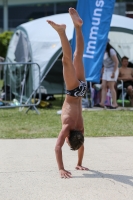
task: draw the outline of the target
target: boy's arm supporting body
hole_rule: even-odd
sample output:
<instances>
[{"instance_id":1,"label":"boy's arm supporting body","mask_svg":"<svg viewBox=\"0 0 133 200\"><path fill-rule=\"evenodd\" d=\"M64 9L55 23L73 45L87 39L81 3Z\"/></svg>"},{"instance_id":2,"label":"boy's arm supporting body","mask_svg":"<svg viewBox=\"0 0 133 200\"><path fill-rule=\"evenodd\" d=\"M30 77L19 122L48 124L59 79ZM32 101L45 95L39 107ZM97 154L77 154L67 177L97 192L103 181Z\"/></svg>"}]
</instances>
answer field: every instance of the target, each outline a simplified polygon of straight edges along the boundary
<instances>
[{"instance_id":1,"label":"boy's arm supporting body","mask_svg":"<svg viewBox=\"0 0 133 200\"><path fill-rule=\"evenodd\" d=\"M65 170L63 162L62 151L62 146L64 145L65 139L69 136L70 130L70 126L66 124L64 125L63 125L60 133L58 137L57 142L55 147L55 151L56 157L57 162L60 174L61 177L64 178L70 178L72 177L70 172L66 170ZM78 160L76 168L78 170L87 170L89 169L82 166L82 162L84 154L84 145L82 145L78 150Z\"/></svg>"},{"instance_id":2,"label":"boy's arm supporting body","mask_svg":"<svg viewBox=\"0 0 133 200\"><path fill-rule=\"evenodd\" d=\"M84 145L82 145L78 150L78 160L76 168L78 170L87 170L89 169L82 166L82 162L84 154Z\"/></svg>"},{"instance_id":3,"label":"boy's arm supporting body","mask_svg":"<svg viewBox=\"0 0 133 200\"><path fill-rule=\"evenodd\" d=\"M88 170L88 168L82 166L82 164L84 153L84 143L78 150L78 159L77 166L75 168L78 170ZM84 129L83 127L82 133L84 136Z\"/></svg>"},{"instance_id":4,"label":"boy's arm supporting body","mask_svg":"<svg viewBox=\"0 0 133 200\"><path fill-rule=\"evenodd\" d=\"M65 138L69 136L69 134L70 130L68 125L63 125L60 133L58 137L57 142L55 147L55 151L56 157L57 162L61 177L64 178L69 178L71 177L71 173L65 170L64 167L62 155L62 147L65 141Z\"/></svg>"},{"instance_id":5,"label":"boy's arm supporting body","mask_svg":"<svg viewBox=\"0 0 133 200\"><path fill-rule=\"evenodd\" d=\"M78 101L78 106L71 106L70 103L68 107L68 101L67 104L65 99L65 101L62 108L62 113L61 118L62 124L62 128L59 134L56 145L55 149L56 157L57 162L61 178L71 178L71 174L70 172L65 170L63 162L62 151L62 146L63 146L65 141L65 139L69 146L69 135L71 134L70 131L75 129L81 131L84 136L84 129L82 113L81 100L80 98ZM83 167L82 164L84 153L84 145L82 145L78 150L78 159L77 164L75 168L78 170L88 170L88 168ZM67 109L67 113L66 111Z\"/></svg>"}]
</instances>

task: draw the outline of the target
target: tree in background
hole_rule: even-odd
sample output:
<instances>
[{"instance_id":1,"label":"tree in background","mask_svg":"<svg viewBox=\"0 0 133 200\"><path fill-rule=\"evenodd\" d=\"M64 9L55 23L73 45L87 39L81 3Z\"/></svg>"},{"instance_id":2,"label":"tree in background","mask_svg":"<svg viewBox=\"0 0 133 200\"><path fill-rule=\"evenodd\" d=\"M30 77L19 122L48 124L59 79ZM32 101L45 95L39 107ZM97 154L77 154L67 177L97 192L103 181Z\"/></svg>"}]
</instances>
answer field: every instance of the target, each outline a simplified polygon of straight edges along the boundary
<instances>
[{"instance_id":1,"label":"tree in background","mask_svg":"<svg viewBox=\"0 0 133 200\"><path fill-rule=\"evenodd\" d=\"M13 32L7 31L0 34L0 56L4 58L6 57L6 55L9 43L11 38L13 34Z\"/></svg>"}]
</instances>

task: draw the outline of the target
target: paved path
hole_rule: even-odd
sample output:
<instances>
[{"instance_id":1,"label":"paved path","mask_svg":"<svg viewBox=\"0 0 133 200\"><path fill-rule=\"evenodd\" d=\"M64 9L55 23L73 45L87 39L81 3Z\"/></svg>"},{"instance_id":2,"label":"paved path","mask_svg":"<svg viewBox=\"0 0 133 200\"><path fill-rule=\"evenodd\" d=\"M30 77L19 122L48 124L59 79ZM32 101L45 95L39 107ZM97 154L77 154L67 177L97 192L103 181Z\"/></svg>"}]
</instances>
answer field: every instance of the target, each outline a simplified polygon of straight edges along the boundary
<instances>
[{"instance_id":1,"label":"paved path","mask_svg":"<svg viewBox=\"0 0 133 200\"><path fill-rule=\"evenodd\" d=\"M77 159L77 152L70 151L66 143L63 148L64 162L67 170L72 171L73 178L68 180L60 179L54 153L54 147L56 139L46 139L4 140L0 140L0 200L133 200L133 137L105 137L101 138L85 138L85 147L84 166L89 167L90 171L77 171L74 169Z\"/></svg>"}]
</instances>

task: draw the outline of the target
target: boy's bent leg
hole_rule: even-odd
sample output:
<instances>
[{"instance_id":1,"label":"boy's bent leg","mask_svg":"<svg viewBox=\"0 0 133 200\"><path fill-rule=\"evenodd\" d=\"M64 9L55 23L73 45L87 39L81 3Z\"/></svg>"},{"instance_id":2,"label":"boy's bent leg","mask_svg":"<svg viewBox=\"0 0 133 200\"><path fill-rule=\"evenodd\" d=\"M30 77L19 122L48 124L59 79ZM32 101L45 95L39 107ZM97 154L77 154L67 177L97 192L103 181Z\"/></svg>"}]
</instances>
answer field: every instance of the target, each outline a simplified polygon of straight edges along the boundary
<instances>
[{"instance_id":1,"label":"boy's bent leg","mask_svg":"<svg viewBox=\"0 0 133 200\"><path fill-rule=\"evenodd\" d=\"M73 21L76 33L76 46L75 48L74 57L73 61L76 72L77 78L80 80L85 81L84 68L82 59L83 59L84 43L84 41L82 31L82 26L83 22L82 20L75 9L71 8L70 7L69 12Z\"/></svg>"},{"instance_id":2,"label":"boy's bent leg","mask_svg":"<svg viewBox=\"0 0 133 200\"><path fill-rule=\"evenodd\" d=\"M63 54L62 63L63 61L63 73L66 86L67 89L69 90L73 89L79 85L79 82L76 75L74 65L73 67L72 58L72 51L70 45L70 44L67 37L65 31L66 27L67 26L63 24L61 25L54 23L53 21L47 20L48 23L56 30L59 35L61 41Z\"/></svg>"}]
</instances>

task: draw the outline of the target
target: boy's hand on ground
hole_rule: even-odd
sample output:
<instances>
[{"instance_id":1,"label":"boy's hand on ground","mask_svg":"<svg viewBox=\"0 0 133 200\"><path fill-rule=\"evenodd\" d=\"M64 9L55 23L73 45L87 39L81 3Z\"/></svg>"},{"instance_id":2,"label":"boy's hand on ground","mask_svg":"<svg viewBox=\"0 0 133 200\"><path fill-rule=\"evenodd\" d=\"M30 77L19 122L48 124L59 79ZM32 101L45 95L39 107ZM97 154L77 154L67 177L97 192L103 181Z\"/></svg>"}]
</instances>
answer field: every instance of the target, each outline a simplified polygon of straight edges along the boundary
<instances>
[{"instance_id":1,"label":"boy's hand on ground","mask_svg":"<svg viewBox=\"0 0 133 200\"><path fill-rule=\"evenodd\" d=\"M80 170L87 170L88 172L89 169L85 167L77 165L75 168L75 169Z\"/></svg>"},{"instance_id":2,"label":"boy's hand on ground","mask_svg":"<svg viewBox=\"0 0 133 200\"><path fill-rule=\"evenodd\" d=\"M64 179L68 178L72 178L72 176L70 172L65 170L66 169L62 169L61 168L60 173L61 178L66 178Z\"/></svg>"}]
</instances>

